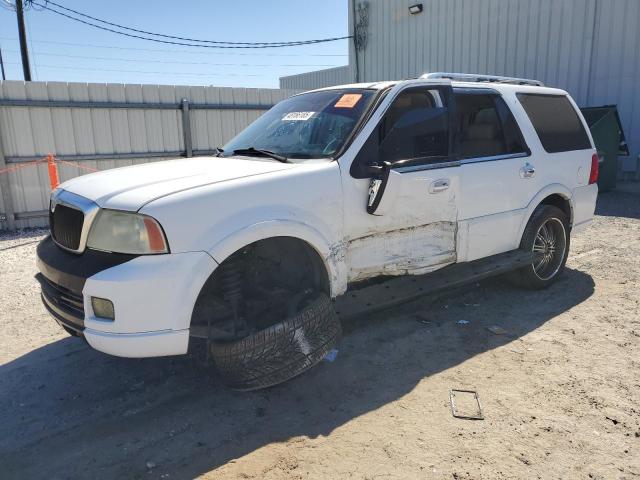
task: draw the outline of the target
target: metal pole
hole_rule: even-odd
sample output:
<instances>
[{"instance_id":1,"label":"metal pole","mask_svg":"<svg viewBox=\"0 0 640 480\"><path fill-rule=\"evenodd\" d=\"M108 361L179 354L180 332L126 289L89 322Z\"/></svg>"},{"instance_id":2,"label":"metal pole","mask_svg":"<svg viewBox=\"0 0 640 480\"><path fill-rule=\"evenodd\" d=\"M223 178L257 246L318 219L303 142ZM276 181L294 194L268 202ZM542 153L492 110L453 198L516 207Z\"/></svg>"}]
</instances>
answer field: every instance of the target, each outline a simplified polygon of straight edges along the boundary
<instances>
[{"instance_id":1,"label":"metal pole","mask_svg":"<svg viewBox=\"0 0 640 480\"><path fill-rule=\"evenodd\" d=\"M10 183L8 174L0 174L0 192L2 196L7 224L9 230L15 230L15 214ZM2 141L2 137L0 134L0 170L6 167L5 157L3 152Z\"/></svg>"},{"instance_id":2,"label":"metal pole","mask_svg":"<svg viewBox=\"0 0 640 480\"><path fill-rule=\"evenodd\" d=\"M190 114L189 103L188 99L184 98L181 101L182 114L182 118L183 134L185 151L186 157L193 157L192 142L191 130L190 121Z\"/></svg>"},{"instance_id":3,"label":"metal pole","mask_svg":"<svg viewBox=\"0 0 640 480\"><path fill-rule=\"evenodd\" d=\"M592 83L592 77L594 69L595 52L596 42L598 39L598 21L599 9L598 0L594 0L593 13L593 21L591 35L590 50L587 77L586 100L583 105L591 105Z\"/></svg>"},{"instance_id":4,"label":"metal pole","mask_svg":"<svg viewBox=\"0 0 640 480\"><path fill-rule=\"evenodd\" d=\"M29 61L26 34L24 18L23 0L15 0L17 18L21 53L24 78L25 81L31 81L30 63Z\"/></svg>"},{"instance_id":5,"label":"metal pole","mask_svg":"<svg viewBox=\"0 0 640 480\"><path fill-rule=\"evenodd\" d=\"M352 37L353 42L355 66L355 83L359 83L359 61L358 50L357 31L356 8L356 0L351 0L352 8L352 17L353 39Z\"/></svg>"}]
</instances>

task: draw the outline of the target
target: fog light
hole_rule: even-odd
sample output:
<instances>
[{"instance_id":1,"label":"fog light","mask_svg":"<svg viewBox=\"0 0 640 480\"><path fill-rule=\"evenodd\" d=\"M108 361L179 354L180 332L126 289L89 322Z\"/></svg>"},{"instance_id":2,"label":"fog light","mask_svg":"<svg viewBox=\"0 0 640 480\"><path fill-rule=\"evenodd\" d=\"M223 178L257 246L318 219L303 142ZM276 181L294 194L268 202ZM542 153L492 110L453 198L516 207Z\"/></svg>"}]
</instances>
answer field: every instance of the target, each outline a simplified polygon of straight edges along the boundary
<instances>
[{"instance_id":1,"label":"fog light","mask_svg":"<svg viewBox=\"0 0 640 480\"><path fill-rule=\"evenodd\" d=\"M113 320L115 319L115 315L113 303L110 300L96 297L91 297L93 311L96 317L98 317Z\"/></svg>"}]
</instances>

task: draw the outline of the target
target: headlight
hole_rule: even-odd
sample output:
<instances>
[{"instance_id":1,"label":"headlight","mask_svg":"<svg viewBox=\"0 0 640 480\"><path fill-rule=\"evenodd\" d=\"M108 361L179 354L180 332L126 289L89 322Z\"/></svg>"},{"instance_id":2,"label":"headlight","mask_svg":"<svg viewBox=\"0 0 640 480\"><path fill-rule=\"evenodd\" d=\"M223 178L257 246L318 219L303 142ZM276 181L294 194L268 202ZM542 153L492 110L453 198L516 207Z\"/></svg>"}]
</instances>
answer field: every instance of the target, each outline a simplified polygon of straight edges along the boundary
<instances>
[{"instance_id":1,"label":"headlight","mask_svg":"<svg viewBox=\"0 0 640 480\"><path fill-rule=\"evenodd\" d=\"M157 221L149 216L133 213L111 210L100 210L93 222L88 236L87 247L94 249L112 252L130 254L151 254L168 253L169 249L162 229Z\"/></svg>"}]
</instances>

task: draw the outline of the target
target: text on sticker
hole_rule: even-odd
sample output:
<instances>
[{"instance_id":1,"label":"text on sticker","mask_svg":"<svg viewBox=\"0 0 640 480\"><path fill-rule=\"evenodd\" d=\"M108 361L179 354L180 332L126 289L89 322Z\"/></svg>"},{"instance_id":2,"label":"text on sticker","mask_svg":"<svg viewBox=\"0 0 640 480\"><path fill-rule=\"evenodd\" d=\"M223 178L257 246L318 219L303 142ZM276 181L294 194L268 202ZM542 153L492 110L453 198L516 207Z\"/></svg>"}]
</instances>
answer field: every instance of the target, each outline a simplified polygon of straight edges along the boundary
<instances>
[{"instance_id":1,"label":"text on sticker","mask_svg":"<svg viewBox=\"0 0 640 480\"><path fill-rule=\"evenodd\" d=\"M313 116L316 112L291 112L287 114L281 119L284 121L302 121L307 120Z\"/></svg>"}]
</instances>

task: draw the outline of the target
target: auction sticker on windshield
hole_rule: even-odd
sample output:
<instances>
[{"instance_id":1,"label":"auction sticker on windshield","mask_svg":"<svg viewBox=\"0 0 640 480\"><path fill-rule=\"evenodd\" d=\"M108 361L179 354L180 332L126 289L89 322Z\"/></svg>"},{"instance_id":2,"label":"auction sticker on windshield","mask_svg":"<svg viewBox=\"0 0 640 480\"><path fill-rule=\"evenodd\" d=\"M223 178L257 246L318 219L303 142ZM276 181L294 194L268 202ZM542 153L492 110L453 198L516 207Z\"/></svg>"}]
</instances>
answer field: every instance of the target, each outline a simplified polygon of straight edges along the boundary
<instances>
[{"instance_id":1,"label":"auction sticker on windshield","mask_svg":"<svg viewBox=\"0 0 640 480\"><path fill-rule=\"evenodd\" d=\"M287 114L281 119L284 121L303 121L307 120L313 116L316 112L291 112Z\"/></svg>"},{"instance_id":2,"label":"auction sticker on windshield","mask_svg":"<svg viewBox=\"0 0 640 480\"><path fill-rule=\"evenodd\" d=\"M337 108L353 108L362 97L362 94L344 94L333 107Z\"/></svg>"}]
</instances>

